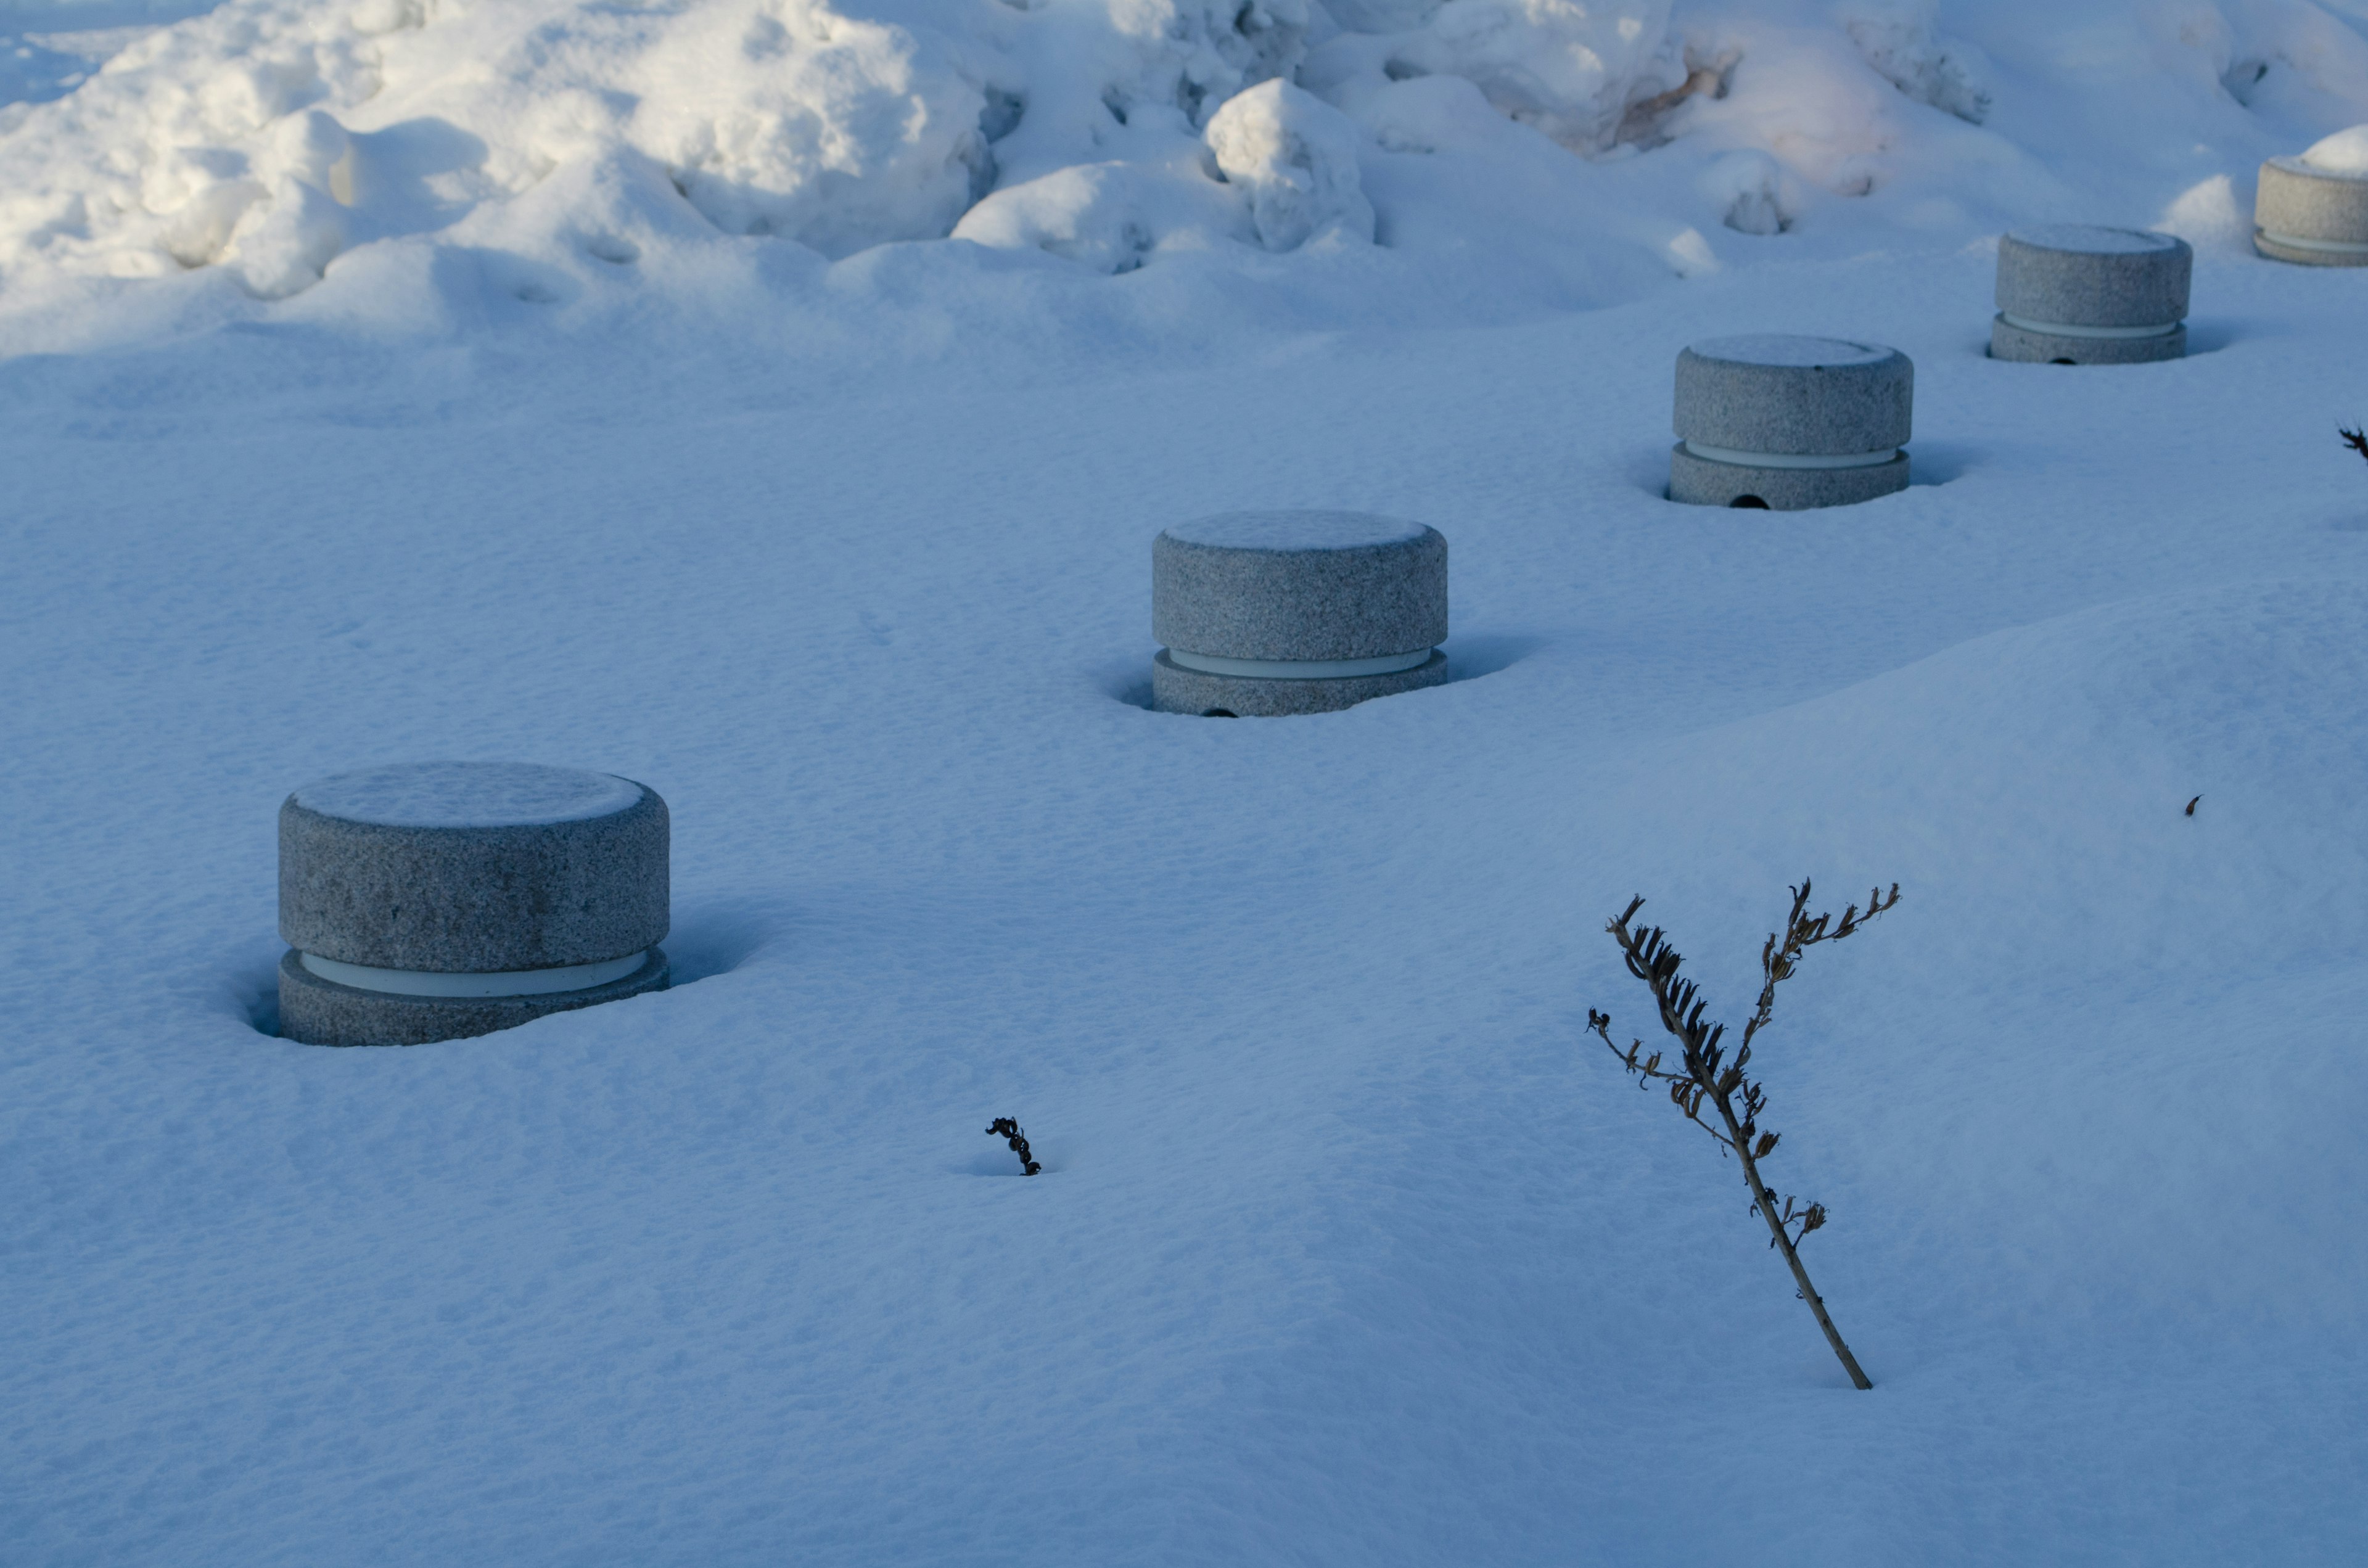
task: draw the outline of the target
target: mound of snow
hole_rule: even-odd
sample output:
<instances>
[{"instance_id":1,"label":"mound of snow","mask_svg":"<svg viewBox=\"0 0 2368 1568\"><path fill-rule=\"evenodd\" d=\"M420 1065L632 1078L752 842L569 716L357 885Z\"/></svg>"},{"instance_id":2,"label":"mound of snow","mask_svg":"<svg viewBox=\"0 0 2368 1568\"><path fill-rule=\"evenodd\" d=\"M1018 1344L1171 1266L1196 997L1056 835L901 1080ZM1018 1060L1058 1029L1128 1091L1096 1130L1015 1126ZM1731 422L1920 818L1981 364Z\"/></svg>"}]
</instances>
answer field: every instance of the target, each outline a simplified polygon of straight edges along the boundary
<instances>
[{"instance_id":1,"label":"mound of snow","mask_svg":"<svg viewBox=\"0 0 2368 1568\"><path fill-rule=\"evenodd\" d=\"M415 327L472 319L468 290L529 303L616 302L641 290L710 291L731 270L760 291L892 243L936 246L900 297L953 298L962 268L1075 264L1076 288L1172 256L1188 274L1341 296L1341 314L1397 320L1417 301L1465 319L1612 302L1775 250L1855 254L1905 233L1947 248L2033 220L2176 225L2195 240L2240 246L2238 182L2263 158L2368 119L2368 38L2306 0L2120 0L2071 16L2034 0L1984 6L1932 0L694 0L642 9L576 0L239 0L161 28L180 0L21 7L15 13L128 25L37 36L0 105L0 316L54 322L59 300L128 297L120 280L185 278L216 321L351 276L328 309ZM62 328L19 328L11 346L52 345Z\"/></svg>"},{"instance_id":2,"label":"mound of snow","mask_svg":"<svg viewBox=\"0 0 2368 1568\"><path fill-rule=\"evenodd\" d=\"M886 240L939 237L994 177L982 121L986 107L980 71L963 72L961 48L943 35L845 16L820 0L727 0L680 13L652 31L633 67L643 87L636 110L620 129L625 144L666 165L686 199L726 233L785 235L836 257Z\"/></svg>"},{"instance_id":3,"label":"mound of snow","mask_svg":"<svg viewBox=\"0 0 2368 1568\"><path fill-rule=\"evenodd\" d=\"M1987 65L1977 50L1941 36L1938 28L1938 0L1852 0L1838 13L1845 31L1862 53L1868 64L1909 97L1977 125L1987 118L1992 98L1983 82Z\"/></svg>"},{"instance_id":4,"label":"mound of snow","mask_svg":"<svg viewBox=\"0 0 2368 1568\"><path fill-rule=\"evenodd\" d=\"M304 287L353 240L441 227L477 206L520 197L565 163L644 162L664 167L689 203L725 233L784 234L833 256L890 240L941 236L992 175L984 131L985 65L959 39L846 15L808 0L716 0L678 12L621 13L569 0L537 0L459 11L436 0L366 0L357 8L291 0L235 0L211 14L142 39L69 98L33 114L0 145L0 267L40 257L78 271L140 277L219 263L236 266L255 291L272 296Z\"/></svg>"},{"instance_id":5,"label":"mound of snow","mask_svg":"<svg viewBox=\"0 0 2368 1568\"><path fill-rule=\"evenodd\" d=\"M2323 139L2302 153L2302 162L2316 169L2327 172L2351 175L2368 175L2368 124L2352 127Z\"/></svg>"},{"instance_id":6,"label":"mound of snow","mask_svg":"<svg viewBox=\"0 0 2368 1568\"><path fill-rule=\"evenodd\" d=\"M1210 123L1205 137L1224 175L1246 192L1259 241L1270 250L1290 250L1317 236L1342 234L1370 243L1375 230L1374 210L1360 189L1356 127L1336 108L1280 80L1266 83L1230 98Z\"/></svg>"},{"instance_id":7,"label":"mound of snow","mask_svg":"<svg viewBox=\"0 0 2368 1568\"><path fill-rule=\"evenodd\" d=\"M1582 5L1572 0L1455 0L1431 5L1351 0L1344 8L1351 31L1324 45L1315 67L1333 81L1368 74L1398 79L1442 74L1468 79L1501 112L1576 150L1594 150L1610 144L1640 83L1657 90L1676 84L1665 79L1672 65L1663 55L1671 0L1616 0Z\"/></svg>"}]
</instances>

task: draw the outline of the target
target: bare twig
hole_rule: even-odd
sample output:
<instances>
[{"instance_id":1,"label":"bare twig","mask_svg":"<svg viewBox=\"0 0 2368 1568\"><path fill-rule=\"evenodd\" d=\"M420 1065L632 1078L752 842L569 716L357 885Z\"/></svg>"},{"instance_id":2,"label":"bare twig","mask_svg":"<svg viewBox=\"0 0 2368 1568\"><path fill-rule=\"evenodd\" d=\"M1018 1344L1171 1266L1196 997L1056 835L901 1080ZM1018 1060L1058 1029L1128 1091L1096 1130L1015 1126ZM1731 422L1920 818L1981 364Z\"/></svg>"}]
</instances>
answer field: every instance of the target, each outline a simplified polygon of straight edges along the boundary
<instances>
[{"instance_id":1,"label":"bare twig","mask_svg":"<svg viewBox=\"0 0 2368 1568\"><path fill-rule=\"evenodd\" d=\"M1009 1148L1017 1154L1023 1167L1024 1175L1030 1176L1040 1173L1042 1166L1032 1158L1028 1140L1014 1118L1001 1118L996 1119L985 1131L989 1134L1004 1136Z\"/></svg>"},{"instance_id":2,"label":"bare twig","mask_svg":"<svg viewBox=\"0 0 2368 1568\"><path fill-rule=\"evenodd\" d=\"M2368 460L2368 431L2349 429L2339 426L2339 433L2346 448L2361 455L2364 460Z\"/></svg>"},{"instance_id":3,"label":"bare twig","mask_svg":"<svg viewBox=\"0 0 2368 1568\"><path fill-rule=\"evenodd\" d=\"M1679 978L1682 959L1660 927L1639 928L1631 924L1645 901L1639 895L1607 926L1633 974L1648 983L1664 1028L1680 1043L1680 1072L1662 1069L1663 1052L1643 1055L1643 1041L1635 1040L1623 1051L1611 1039L1610 1015L1589 1008L1588 1025L1640 1085L1665 1081L1672 1104L1739 1163L1752 1199L1751 1210L1764 1220L1772 1247L1782 1252L1798 1290L1857 1389L1873 1386L1841 1337L1799 1257L1800 1242L1825 1224L1828 1213L1822 1205L1772 1193L1760 1176L1759 1164L1776 1151L1781 1136L1758 1125L1766 1102L1762 1085L1748 1075L1755 1039L1771 1021L1776 987L1796 972L1802 955L1812 946L1850 937L1898 903L1900 889L1874 890L1864 911L1850 903L1839 917L1806 915L1812 886L1806 878L1795 890L1783 931L1769 935L1762 950L1763 984L1730 1061L1725 1042L1725 1027L1704 1019L1706 1005L1692 981ZM1702 1116L1705 1104L1715 1113L1715 1121Z\"/></svg>"}]
</instances>

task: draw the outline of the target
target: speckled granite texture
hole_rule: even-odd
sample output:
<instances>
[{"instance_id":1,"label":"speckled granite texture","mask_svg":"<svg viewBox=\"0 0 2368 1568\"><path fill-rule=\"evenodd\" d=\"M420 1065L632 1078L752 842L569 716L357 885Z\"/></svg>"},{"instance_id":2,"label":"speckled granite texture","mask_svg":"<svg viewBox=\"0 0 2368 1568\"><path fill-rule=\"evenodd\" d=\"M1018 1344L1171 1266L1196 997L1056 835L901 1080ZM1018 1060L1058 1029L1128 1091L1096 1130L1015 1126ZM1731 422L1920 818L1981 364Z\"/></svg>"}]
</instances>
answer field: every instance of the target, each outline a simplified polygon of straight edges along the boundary
<instances>
[{"instance_id":1,"label":"speckled granite texture","mask_svg":"<svg viewBox=\"0 0 2368 1568\"><path fill-rule=\"evenodd\" d=\"M1434 528L1360 514L1282 513L1224 515L1161 532L1153 544L1153 632L1165 646L1216 657L1260 660L1349 660L1409 653L1442 642L1448 633L1447 540Z\"/></svg>"},{"instance_id":2,"label":"speckled granite texture","mask_svg":"<svg viewBox=\"0 0 2368 1568\"><path fill-rule=\"evenodd\" d=\"M2346 267L2368 266L2368 252L2329 252L2280 243L2273 235L2368 245L2368 176L2319 170L2293 156L2265 161L2260 171L2255 210L2256 249L2266 257L2304 265Z\"/></svg>"},{"instance_id":3,"label":"speckled granite texture","mask_svg":"<svg viewBox=\"0 0 2368 1568\"><path fill-rule=\"evenodd\" d=\"M2139 231L2078 225L2057 225L2009 232L1999 242L1994 300L1999 312L2033 321L2096 327L2155 327L2182 320L2188 312L2192 266L2192 247L2173 236Z\"/></svg>"},{"instance_id":4,"label":"speckled granite texture","mask_svg":"<svg viewBox=\"0 0 2368 1568\"><path fill-rule=\"evenodd\" d=\"M329 982L304 970L293 949L283 956L279 976L281 1037L300 1043L328 1046L391 1046L421 1044L481 1036L514 1027L550 1014L590 1006L666 987L671 973L665 953L654 949L641 969L621 980L579 991L512 998L453 998L400 995L359 989Z\"/></svg>"},{"instance_id":5,"label":"speckled granite texture","mask_svg":"<svg viewBox=\"0 0 2368 1568\"><path fill-rule=\"evenodd\" d=\"M1869 452L1903 446L1911 436L1914 367L1896 349L1835 340L1771 335L1712 340L1689 347L1678 356L1673 427L1682 439L1758 453L1837 455Z\"/></svg>"},{"instance_id":6,"label":"speckled granite texture","mask_svg":"<svg viewBox=\"0 0 2368 1568\"><path fill-rule=\"evenodd\" d=\"M1856 504L1904 489L1909 484L1909 459L1904 451L1881 465L1831 470L1771 468L1725 463L1699 458L1679 443L1672 449L1670 499L1697 506L1732 506L1750 496L1772 510L1789 511Z\"/></svg>"},{"instance_id":7,"label":"speckled granite texture","mask_svg":"<svg viewBox=\"0 0 2368 1568\"><path fill-rule=\"evenodd\" d=\"M1411 670L1380 676L1307 680L1218 676L1180 668L1163 651L1154 658L1153 707L1159 711L1203 715L1219 712L1243 718L1300 715L1338 710L1369 699L1442 684L1449 678L1448 658L1440 653Z\"/></svg>"},{"instance_id":8,"label":"speckled granite texture","mask_svg":"<svg viewBox=\"0 0 2368 1568\"><path fill-rule=\"evenodd\" d=\"M302 790L282 804L279 818L279 931L291 947L327 958L380 968L470 973L537 969L614 960L656 945L669 929L669 818L664 801L647 788L632 784L627 807L593 816L494 826L422 826L350 820L306 808Z\"/></svg>"}]
</instances>

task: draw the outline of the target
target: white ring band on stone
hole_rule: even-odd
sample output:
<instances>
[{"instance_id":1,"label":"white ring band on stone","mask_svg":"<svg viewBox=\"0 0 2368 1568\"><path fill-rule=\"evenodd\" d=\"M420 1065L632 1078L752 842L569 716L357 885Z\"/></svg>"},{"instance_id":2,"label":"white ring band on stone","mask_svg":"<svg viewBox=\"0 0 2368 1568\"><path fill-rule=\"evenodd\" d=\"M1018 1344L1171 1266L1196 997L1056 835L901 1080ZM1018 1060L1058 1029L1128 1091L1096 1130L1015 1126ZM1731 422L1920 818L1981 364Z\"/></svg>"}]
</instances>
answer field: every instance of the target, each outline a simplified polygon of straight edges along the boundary
<instances>
[{"instance_id":1,"label":"white ring band on stone","mask_svg":"<svg viewBox=\"0 0 2368 1568\"><path fill-rule=\"evenodd\" d=\"M2023 331L2050 335L2100 339L2135 339L2167 335L2176 331L2181 324L2176 321L2161 325L2133 327L2091 326L2035 321L2000 311L1999 319Z\"/></svg>"},{"instance_id":2,"label":"white ring band on stone","mask_svg":"<svg viewBox=\"0 0 2368 1568\"><path fill-rule=\"evenodd\" d=\"M1759 453L1710 446L1688 438L1683 444L1690 454L1703 460L1738 466L1772 469L1834 470L1877 466L1890 461L1899 453L1896 448L1864 453L1837 455Z\"/></svg>"},{"instance_id":3,"label":"white ring band on stone","mask_svg":"<svg viewBox=\"0 0 2368 1568\"><path fill-rule=\"evenodd\" d=\"M1232 659L1183 652L1170 648L1167 652L1171 662L1180 667L1201 673L1235 677L1322 679L1388 675L1416 668L1431 658L1437 650L1429 647L1416 652L1354 660L1317 661L1287 661Z\"/></svg>"},{"instance_id":4,"label":"white ring band on stone","mask_svg":"<svg viewBox=\"0 0 2368 1568\"><path fill-rule=\"evenodd\" d=\"M2314 239L2290 235L2264 229L2258 232L2262 238L2287 247L2335 254L2368 255L2368 243Z\"/></svg>"},{"instance_id":5,"label":"white ring band on stone","mask_svg":"<svg viewBox=\"0 0 2368 1568\"><path fill-rule=\"evenodd\" d=\"M393 994L438 997L500 998L546 994L587 989L625 978L639 970L648 959L647 949L624 958L584 964L521 971L475 973L406 971L362 966L300 951L300 962L306 971L323 979L359 989Z\"/></svg>"}]
</instances>

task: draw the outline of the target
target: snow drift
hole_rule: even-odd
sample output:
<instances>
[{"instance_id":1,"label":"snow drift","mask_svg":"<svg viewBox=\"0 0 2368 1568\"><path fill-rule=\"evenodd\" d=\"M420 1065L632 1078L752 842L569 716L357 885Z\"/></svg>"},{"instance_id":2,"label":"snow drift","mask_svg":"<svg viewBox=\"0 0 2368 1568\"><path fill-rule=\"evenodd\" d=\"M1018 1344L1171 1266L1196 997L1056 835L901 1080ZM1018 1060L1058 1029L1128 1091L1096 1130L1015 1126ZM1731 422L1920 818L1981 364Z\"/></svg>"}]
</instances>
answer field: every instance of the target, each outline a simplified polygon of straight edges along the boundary
<instances>
[{"instance_id":1,"label":"snow drift","mask_svg":"<svg viewBox=\"0 0 2368 1568\"><path fill-rule=\"evenodd\" d=\"M635 9L575 0L232 0L174 26L44 33L34 65L87 49L92 74L52 100L0 108L0 310L33 306L62 280L222 276L266 301L307 291L357 249L427 245L502 253L570 274L569 297L632 286L620 259L662 248L787 242L834 261L891 243L956 241L1126 274L1162 255L1211 255L1254 271L1260 255L1381 243L1435 280L1492 256L1506 301L1600 302L1717 266L1734 240L1864 228L1975 233L2032 214L2231 227L2253 162L2311 143L2368 115L2368 45L2348 22L2301 0L2118 4L2070 19L2040 4L1942 8L1932 0L1730 5L1617 0L712 0ZM2214 166L2173 154L2207 137ZM1998 81L1998 55L2037 66Z\"/></svg>"}]
</instances>

